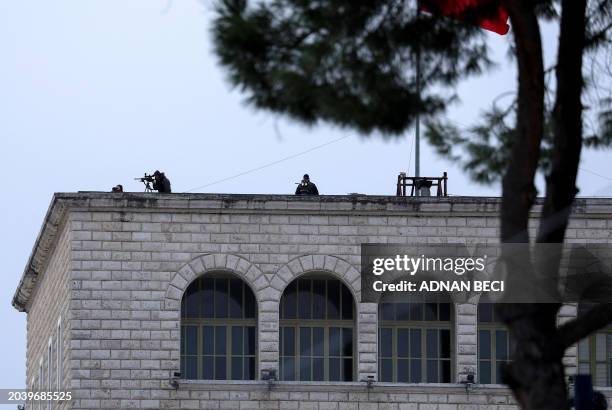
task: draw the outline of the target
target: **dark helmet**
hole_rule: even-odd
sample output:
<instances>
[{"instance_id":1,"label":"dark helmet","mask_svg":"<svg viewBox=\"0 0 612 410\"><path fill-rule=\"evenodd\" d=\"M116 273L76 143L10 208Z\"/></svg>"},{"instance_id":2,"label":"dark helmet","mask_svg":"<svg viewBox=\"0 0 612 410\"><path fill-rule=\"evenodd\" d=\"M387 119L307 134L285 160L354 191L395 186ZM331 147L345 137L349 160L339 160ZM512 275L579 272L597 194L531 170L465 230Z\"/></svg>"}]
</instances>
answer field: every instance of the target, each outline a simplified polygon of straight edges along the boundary
<instances>
[{"instance_id":1,"label":"dark helmet","mask_svg":"<svg viewBox=\"0 0 612 410\"><path fill-rule=\"evenodd\" d=\"M309 175L308 174L304 174L303 179L308 180L309 180Z\"/></svg>"}]
</instances>

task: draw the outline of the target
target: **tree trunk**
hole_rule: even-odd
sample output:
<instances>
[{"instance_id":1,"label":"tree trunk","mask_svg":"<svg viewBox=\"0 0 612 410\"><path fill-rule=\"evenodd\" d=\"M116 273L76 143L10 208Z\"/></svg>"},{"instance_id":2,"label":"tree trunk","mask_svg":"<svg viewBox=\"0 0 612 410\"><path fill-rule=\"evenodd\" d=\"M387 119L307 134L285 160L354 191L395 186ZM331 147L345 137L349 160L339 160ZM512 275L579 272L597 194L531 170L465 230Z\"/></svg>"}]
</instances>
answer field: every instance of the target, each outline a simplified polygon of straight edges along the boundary
<instances>
[{"instance_id":1,"label":"tree trunk","mask_svg":"<svg viewBox=\"0 0 612 410\"><path fill-rule=\"evenodd\" d=\"M556 99L553 115L554 141L551 172L547 179L546 195L540 223L538 242L545 243L563 243L573 201L577 192L576 181L582 145L582 108L581 99L583 86L582 59L585 42L586 21L585 16L587 0L563 0L556 74Z\"/></svg>"},{"instance_id":2,"label":"tree trunk","mask_svg":"<svg viewBox=\"0 0 612 410\"><path fill-rule=\"evenodd\" d=\"M502 183L501 228L501 240L505 243L529 243L528 221L530 211L536 197L534 180L539 160L544 121L544 74L540 32L533 2L528 0L510 0L505 3L510 15L516 45L518 64L518 88L517 139L513 144L510 163ZM550 350L550 344L556 333L556 307L528 304L498 305L498 310L516 343L513 362L502 370L502 380L509 385L522 408L526 410L568 409L564 372L561 357ZM525 257L529 260L531 255L527 250ZM535 268L530 268L535 277Z\"/></svg>"},{"instance_id":3,"label":"tree trunk","mask_svg":"<svg viewBox=\"0 0 612 410\"><path fill-rule=\"evenodd\" d=\"M529 241L528 226L528 215L536 196L534 179L540 155L540 149L544 120L544 78L543 61L539 26L532 0L507 0L506 4L510 15L516 45L518 65L518 101L517 124L517 140L513 143L510 162L502 183L501 226L501 242L525 243Z\"/></svg>"},{"instance_id":4,"label":"tree trunk","mask_svg":"<svg viewBox=\"0 0 612 410\"><path fill-rule=\"evenodd\" d=\"M539 243L563 243L573 200L576 193L575 184L580 154L582 135L582 55L584 47L586 0L563 0L557 69L557 92L554 113L554 141L552 170L547 180L547 190L537 239ZM528 226L529 212L535 198L534 178L537 167L543 124L543 103L544 95L541 42L537 20L531 1L507 1L516 41L519 71L519 104L517 121L518 139L514 144L511 162L503 182L502 217L502 242L529 242ZM512 363L503 369L503 380L510 386L523 410L569 409L562 357L567 346L561 340L567 342L571 337L560 338L556 316L560 305L556 304L500 305L498 309L517 344ZM535 277L558 281L559 259L537 262L532 271Z\"/></svg>"}]
</instances>

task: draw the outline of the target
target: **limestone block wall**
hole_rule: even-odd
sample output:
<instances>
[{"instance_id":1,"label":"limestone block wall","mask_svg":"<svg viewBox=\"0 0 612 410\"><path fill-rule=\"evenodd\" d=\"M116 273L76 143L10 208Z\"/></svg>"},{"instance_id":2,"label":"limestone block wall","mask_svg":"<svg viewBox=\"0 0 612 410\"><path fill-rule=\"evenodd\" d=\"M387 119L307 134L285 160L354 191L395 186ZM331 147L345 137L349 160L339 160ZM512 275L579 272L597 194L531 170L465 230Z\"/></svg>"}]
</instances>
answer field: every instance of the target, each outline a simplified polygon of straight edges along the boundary
<instances>
[{"instance_id":1,"label":"limestone block wall","mask_svg":"<svg viewBox=\"0 0 612 410\"><path fill-rule=\"evenodd\" d=\"M498 243L498 198L458 198L330 197L306 198L246 195L58 194L54 200L64 217L71 253L62 257L70 267L70 291L65 297L70 300L70 372L75 408L358 409L515 409L510 393L501 386L478 386L467 395L464 385L398 385L377 383L369 390L361 380L377 373L377 305L361 302L360 275L360 243ZM230 272L244 279L255 292L258 306L258 369L278 369L279 303L283 290L293 279L310 272L324 272L345 282L356 301L357 381L353 383L307 383L277 382L271 387L264 381L242 382L181 381L177 390L168 383L175 371L179 371L180 302L186 286L198 276L218 270ZM459 382L466 372L477 372L476 301L455 305L455 382ZM567 235L568 240L610 242L612 201L579 201ZM575 349L568 352L567 365L575 366ZM29 327L29 338L39 338L38 329ZM571 307L563 310L562 315L572 316ZM29 317L43 314L30 309Z\"/></svg>"},{"instance_id":2,"label":"limestone block wall","mask_svg":"<svg viewBox=\"0 0 612 410\"><path fill-rule=\"evenodd\" d=\"M56 388L58 375L63 375L60 386L70 387L70 365L68 359L71 347L69 337L70 313L70 278L72 233L67 225L63 225L53 251L45 268L37 277L36 284L27 307L28 311L27 320L26 379L26 385L29 389L36 388L39 382L40 363L43 362L45 386L49 380L47 360L49 344L51 340L52 354L51 384ZM57 346L58 342L62 351L61 358L61 372L57 373ZM68 403L58 403L58 408L67 408Z\"/></svg>"}]
</instances>

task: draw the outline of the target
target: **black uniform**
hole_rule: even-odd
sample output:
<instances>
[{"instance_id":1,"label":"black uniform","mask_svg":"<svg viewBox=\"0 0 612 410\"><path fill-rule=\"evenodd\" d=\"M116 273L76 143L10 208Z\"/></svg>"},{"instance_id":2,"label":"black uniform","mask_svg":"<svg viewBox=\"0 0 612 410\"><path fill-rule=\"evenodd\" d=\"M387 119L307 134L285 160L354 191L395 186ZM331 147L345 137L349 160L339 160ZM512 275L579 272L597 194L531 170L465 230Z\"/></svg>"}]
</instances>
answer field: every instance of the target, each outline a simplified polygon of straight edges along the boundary
<instances>
[{"instance_id":1,"label":"black uniform","mask_svg":"<svg viewBox=\"0 0 612 410\"><path fill-rule=\"evenodd\" d=\"M309 181L302 181L298 186L295 192L295 195L319 195L318 189L317 188L315 184Z\"/></svg>"},{"instance_id":2,"label":"black uniform","mask_svg":"<svg viewBox=\"0 0 612 410\"><path fill-rule=\"evenodd\" d=\"M171 185L169 179L163 174L160 175L155 177L153 184L153 189L157 190L160 193L171 193Z\"/></svg>"}]
</instances>

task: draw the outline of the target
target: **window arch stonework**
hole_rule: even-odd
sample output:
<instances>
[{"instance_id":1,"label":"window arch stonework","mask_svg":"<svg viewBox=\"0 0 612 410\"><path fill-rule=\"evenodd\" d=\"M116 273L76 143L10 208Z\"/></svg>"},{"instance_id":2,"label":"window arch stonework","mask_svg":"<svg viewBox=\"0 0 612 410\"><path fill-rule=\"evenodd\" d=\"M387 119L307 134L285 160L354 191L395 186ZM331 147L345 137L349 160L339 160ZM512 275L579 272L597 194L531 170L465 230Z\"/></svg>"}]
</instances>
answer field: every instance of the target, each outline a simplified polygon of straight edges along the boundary
<instances>
[{"instance_id":1,"label":"window arch stonework","mask_svg":"<svg viewBox=\"0 0 612 410\"><path fill-rule=\"evenodd\" d=\"M187 287L181 302L181 332L180 343L181 377L185 379L222 380L254 380L258 377L256 371L257 349L257 305L254 293L243 279L223 271L214 271L199 276Z\"/></svg>"}]
</instances>

